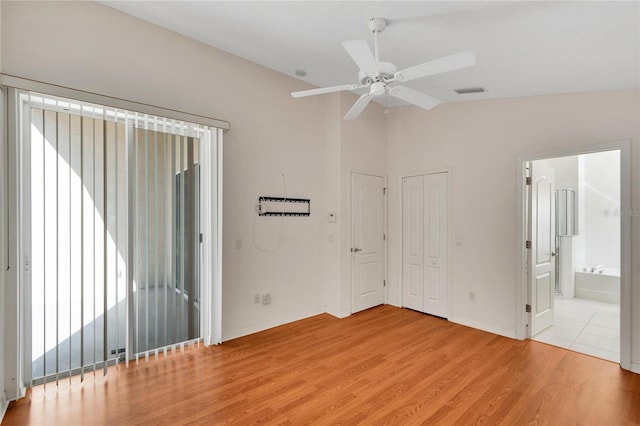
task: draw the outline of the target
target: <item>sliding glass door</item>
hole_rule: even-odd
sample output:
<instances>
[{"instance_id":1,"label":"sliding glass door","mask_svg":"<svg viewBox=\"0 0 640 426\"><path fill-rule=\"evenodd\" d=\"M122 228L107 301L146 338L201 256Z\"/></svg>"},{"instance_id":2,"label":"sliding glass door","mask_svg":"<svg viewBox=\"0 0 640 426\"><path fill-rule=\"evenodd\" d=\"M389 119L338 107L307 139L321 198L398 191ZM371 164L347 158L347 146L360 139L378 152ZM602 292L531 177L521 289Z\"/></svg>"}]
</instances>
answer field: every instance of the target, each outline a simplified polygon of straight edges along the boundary
<instances>
[{"instance_id":1,"label":"sliding glass door","mask_svg":"<svg viewBox=\"0 0 640 426\"><path fill-rule=\"evenodd\" d=\"M216 220L219 209L215 198L220 130L199 125L33 93L17 92L20 108L22 233L24 270L22 278L25 319L24 378L27 383L41 383L102 370L105 374L109 365L170 350L202 339L203 329L211 333L213 278L217 275L212 253L219 246Z\"/></svg>"},{"instance_id":2,"label":"sliding glass door","mask_svg":"<svg viewBox=\"0 0 640 426\"><path fill-rule=\"evenodd\" d=\"M134 184L131 188L135 200L132 206L133 220L136 225L133 279L134 349L136 353L144 352L195 339L200 336L200 312L199 305L200 283L200 166L199 162L200 138L136 127L133 132L134 136Z\"/></svg>"}]
</instances>

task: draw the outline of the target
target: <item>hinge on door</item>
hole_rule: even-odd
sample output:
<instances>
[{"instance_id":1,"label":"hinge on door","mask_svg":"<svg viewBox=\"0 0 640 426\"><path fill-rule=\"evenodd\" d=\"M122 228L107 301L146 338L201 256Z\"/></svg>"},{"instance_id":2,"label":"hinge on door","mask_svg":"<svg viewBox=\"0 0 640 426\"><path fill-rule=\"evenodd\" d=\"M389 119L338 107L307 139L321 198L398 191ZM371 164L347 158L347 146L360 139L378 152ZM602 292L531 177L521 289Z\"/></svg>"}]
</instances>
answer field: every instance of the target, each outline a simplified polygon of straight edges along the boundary
<instances>
[{"instance_id":1,"label":"hinge on door","mask_svg":"<svg viewBox=\"0 0 640 426\"><path fill-rule=\"evenodd\" d=\"M383 187L383 194L386 194L387 190L387 188L385 187Z\"/></svg>"},{"instance_id":2,"label":"hinge on door","mask_svg":"<svg viewBox=\"0 0 640 426\"><path fill-rule=\"evenodd\" d=\"M203 235L201 232L199 235L199 242L202 243L203 241Z\"/></svg>"},{"instance_id":3,"label":"hinge on door","mask_svg":"<svg viewBox=\"0 0 640 426\"><path fill-rule=\"evenodd\" d=\"M530 313L531 311L531 306L530 304L526 304L525 307L525 312Z\"/></svg>"},{"instance_id":4,"label":"hinge on door","mask_svg":"<svg viewBox=\"0 0 640 426\"><path fill-rule=\"evenodd\" d=\"M532 178L530 177L526 177L526 182L525 180L526 185L531 185L532 183Z\"/></svg>"},{"instance_id":5,"label":"hinge on door","mask_svg":"<svg viewBox=\"0 0 640 426\"><path fill-rule=\"evenodd\" d=\"M383 287L386 287L386 280L383 280Z\"/></svg>"},{"instance_id":6,"label":"hinge on door","mask_svg":"<svg viewBox=\"0 0 640 426\"><path fill-rule=\"evenodd\" d=\"M532 245L531 241L527 240L529 241L526 241L525 246L526 249L531 249Z\"/></svg>"},{"instance_id":7,"label":"hinge on door","mask_svg":"<svg viewBox=\"0 0 640 426\"><path fill-rule=\"evenodd\" d=\"M383 234L383 240L386 240L386 234Z\"/></svg>"}]
</instances>

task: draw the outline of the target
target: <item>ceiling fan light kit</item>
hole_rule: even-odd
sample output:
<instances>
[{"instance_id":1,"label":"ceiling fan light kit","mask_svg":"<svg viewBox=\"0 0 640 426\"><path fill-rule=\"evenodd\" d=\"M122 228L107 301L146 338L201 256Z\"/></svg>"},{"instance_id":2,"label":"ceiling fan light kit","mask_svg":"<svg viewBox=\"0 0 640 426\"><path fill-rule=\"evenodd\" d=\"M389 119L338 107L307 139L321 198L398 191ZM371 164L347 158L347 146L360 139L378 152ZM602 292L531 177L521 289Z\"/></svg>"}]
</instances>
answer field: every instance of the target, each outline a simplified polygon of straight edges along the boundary
<instances>
[{"instance_id":1,"label":"ceiling fan light kit","mask_svg":"<svg viewBox=\"0 0 640 426\"><path fill-rule=\"evenodd\" d=\"M470 52L463 52L414 66L398 71L397 67L392 63L379 60L378 34L386 28L386 21L381 18L370 18L368 26L374 35L374 53L372 53L368 44L365 40L355 40L341 42L344 48L359 68L358 80L360 84L350 84L313 89L291 93L292 97L296 98L363 88L369 88L369 92L360 97L345 116L344 120L350 120L358 117L372 98L387 95L394 97L427 110L437 106L440 101L425 94L403 86L389 84L408 81L475 65L475 56Z\"/></svg>"}]
</instances>

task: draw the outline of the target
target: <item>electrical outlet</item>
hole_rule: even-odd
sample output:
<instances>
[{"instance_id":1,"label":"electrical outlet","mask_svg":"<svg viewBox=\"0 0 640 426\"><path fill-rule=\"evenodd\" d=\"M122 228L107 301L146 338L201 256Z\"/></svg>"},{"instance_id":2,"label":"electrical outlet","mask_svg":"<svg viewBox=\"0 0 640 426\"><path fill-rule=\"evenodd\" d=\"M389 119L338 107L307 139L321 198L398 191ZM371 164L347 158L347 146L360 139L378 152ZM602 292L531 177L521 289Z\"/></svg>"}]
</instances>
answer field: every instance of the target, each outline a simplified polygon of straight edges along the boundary
<instances>
[{"instance_id":1,"label":"electrical outlet","mask_svg":"<svg viewBox=\"0 0 640 426\"><path fill-rule=\"evenodd\" d=\"M468 293L468 297L469 301L474 302L476 301L476 293L472 291L469 291Z\"/></svg>"},{"instance_id":2,"label":"electrical outlet","mask_svg":"<svg viewBox=\"0 0 640 426\"><path fill-rule=\"evenodd\" d=\"M261 302L261 298L260 294L255 294L254 297L254 302L255 304L259 304Z\"/></svg>"},{"instance_id":3,"label":"electrical outlet","mask_svg":"<svg viewBox=\"0 0 640 426\"><path fill-rule=\"evenodd\" d=\"M268 293L262 295L262 303L263 305L267 305L271 303L271 295Z\"/></svg>"}]
</instances>

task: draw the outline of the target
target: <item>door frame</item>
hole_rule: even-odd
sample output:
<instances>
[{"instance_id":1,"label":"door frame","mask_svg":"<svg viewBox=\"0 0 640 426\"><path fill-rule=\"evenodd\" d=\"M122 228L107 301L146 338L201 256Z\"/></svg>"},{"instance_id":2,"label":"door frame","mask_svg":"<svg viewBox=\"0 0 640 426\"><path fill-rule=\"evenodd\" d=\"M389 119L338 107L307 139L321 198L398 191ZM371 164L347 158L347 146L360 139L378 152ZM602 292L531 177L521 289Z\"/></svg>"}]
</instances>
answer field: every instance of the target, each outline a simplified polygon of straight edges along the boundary
<instances>
[{"instance_id":1,"label":"door frame","mask_svg":"<svg viewBox=\"0 0 640 426\"><path fill-rule=\"evenodd\" d=\"M453 169L450 167L444 167L409 173L401 174L399 178L399 216L400 226L398 256L400 260L399 271L399 297L400 305L404 308L403 291L403 238L403 223L404 203L402 190L403 186L403 179L411 177L422 176L433 174L443 173L447 173L447 218L448 222L447 239L447 254L448 258L447 273L447 320L452 320L453 316L453 262L453 224L452 179Z\"/></svg>"},{"instance_id":2,"label":"door frame","mask_svg":"<svg viewBox=\"0 0 640 426\"><path fill-rule=\"evenodd\" d=\"M353 303L353 257L350 250L353 243L353 222L352 211L353 193L352 189L353 185L353 176L356 174L378 177L383 179L383 211L383 232L385 236L384 240L383 255L383 279L386 284L388 281L388 182L386 174L373 171L365 171L357 169L348 169L348 202L346 206L346 217L348 218L347 225L348 244L345 248L345 252L348 257L349 291L349 314L354 314ZM383 286L383 304L386 304L388 300L388 284Z\"/></svg>"},{"instance_id":3,"label":"door frame","mask_svg":"<svg viewBox=\"0 0 640 426\"><path fill-rule=\"evenodd\" d=\"M621 205L620 210L629 214L621 214L621 250L620 305L621 309L620 320L620 364L623 369L632 370L631 355L631 317L632 313L631 274L631 217L633 213L631 202L631 140L623 140L615 142L565 148L536 153L520 155L517 159L517 218L516 253L520 253L516 260L516 271L519 283L516 287L516 338L522 340L530 338L530 314L525 312L528 290L528 273L526 269L527 250L524 245L527 237L526 220L525 215L527 214L526 167L527 162L552 158L619 150L620 154Z\"/></svg>"}]
</instances>

